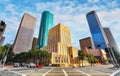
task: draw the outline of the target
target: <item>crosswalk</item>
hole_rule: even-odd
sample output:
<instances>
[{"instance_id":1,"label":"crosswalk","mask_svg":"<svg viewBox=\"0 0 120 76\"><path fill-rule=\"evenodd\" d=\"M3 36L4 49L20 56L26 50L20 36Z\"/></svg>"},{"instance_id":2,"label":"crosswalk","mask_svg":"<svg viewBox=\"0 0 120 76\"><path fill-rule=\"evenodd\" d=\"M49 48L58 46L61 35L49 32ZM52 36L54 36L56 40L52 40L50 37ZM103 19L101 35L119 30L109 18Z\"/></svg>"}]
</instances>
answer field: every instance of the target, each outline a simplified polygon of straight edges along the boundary
<instances>
[{"instance_id":1,"label":"crosswalk","mask_svg":"<svg viewBox=\"0 0 120 76\"><path fill-rule=\"evenodd\" d=\"M22 70L18 72L24 74L26 75L29 76L110 76L110 73L108 73L102 72L98 70L99 71L96 71L92 69L88 69L74 68L60 68L56 67L58 68L47 68L37 69L33 69L29 70L31 69L27 70Z\"/></svg>"}]
</instances>

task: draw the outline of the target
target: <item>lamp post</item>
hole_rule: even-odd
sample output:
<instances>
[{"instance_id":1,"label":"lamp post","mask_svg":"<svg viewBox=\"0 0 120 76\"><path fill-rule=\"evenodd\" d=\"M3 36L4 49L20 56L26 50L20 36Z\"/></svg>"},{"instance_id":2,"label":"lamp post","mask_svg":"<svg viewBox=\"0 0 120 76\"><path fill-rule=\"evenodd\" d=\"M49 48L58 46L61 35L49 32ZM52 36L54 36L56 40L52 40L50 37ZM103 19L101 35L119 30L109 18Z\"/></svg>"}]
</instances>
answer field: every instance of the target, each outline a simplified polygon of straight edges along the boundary
<instances>
[{"instance_id":1,"label":"lamp post","mask_svg":"<svg viewBox=\"0 0 120 76\"><path fill-rule=\"evenodd\" d=\"M83 62L84 58L83 60L83 54L82 57L82 68L83 66Z\"/></svg>"},{"instance_id":2,"label":"lamp post","mask_svg":"<svg viewBox=\"0 0 120 76\"><path fill-rule=\"evenodd\" d=\"M2 64L2 68L4 68L5 62L6 62L8 53L10 49L11 45L7 47L9 48L6 50L5 51L3 55ZM10 44L12 41L11 39Z\"/></svg>"}]
</instances>

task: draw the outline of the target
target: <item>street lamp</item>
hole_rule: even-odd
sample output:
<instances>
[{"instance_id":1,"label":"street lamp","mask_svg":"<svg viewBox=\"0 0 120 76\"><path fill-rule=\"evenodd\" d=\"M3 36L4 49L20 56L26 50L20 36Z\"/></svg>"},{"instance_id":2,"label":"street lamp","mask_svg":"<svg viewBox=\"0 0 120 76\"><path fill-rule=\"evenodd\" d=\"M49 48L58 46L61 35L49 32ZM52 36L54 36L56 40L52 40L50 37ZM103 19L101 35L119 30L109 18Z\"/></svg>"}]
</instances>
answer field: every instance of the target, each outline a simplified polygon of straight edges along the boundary
<instances>
[{"instance_id":1,"label":"street lamp","mask_svg":"<svg viewBox=\"0 0 120 76\"><path fill-rule=\"evenodd\" d=\"M3 54L3 59L1 59L2 63L2 68L4 68L5 62L6 62L8 53L10 49L11 45L9 45L7 50L5 50L5 52ZM13 40L10 41L10 42L11 43Z\"/></svg>"},{"instance_id":2,"label":"street lamp","mask_svg":"<svg viewBox=\"0 0 120 76\"><path fill-rule=\"evenodd\" d=\"M83 66L83 62L84 58L83 60L83 54L82 57L82 68Z\"/></svg>"}]
</instances>

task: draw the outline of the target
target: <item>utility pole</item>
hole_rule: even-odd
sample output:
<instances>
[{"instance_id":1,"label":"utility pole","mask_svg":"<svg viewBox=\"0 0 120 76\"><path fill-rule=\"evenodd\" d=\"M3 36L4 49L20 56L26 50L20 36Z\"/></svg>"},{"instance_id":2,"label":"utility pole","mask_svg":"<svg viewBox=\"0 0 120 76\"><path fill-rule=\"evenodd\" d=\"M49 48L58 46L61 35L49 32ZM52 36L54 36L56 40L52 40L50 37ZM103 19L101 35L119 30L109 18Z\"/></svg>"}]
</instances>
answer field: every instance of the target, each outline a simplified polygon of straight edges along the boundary
<instances>
[{"instance_id":1,"label":"utility pole","mask_svg":"<svg viewBox=\"0 0 120 76\"><path fill-rule=\"evenodd\" d=\"M2 62L2 68L4 68L5 62L6 62L8 53L10 49L11 45L9 45L7 51L5 48L5 53L4 51L3 56L1 60ZM12 43L12 40L11 41Z\"/></svg>"},{"instance_id":2,"label":"utility pole","mask_svg":"<svg viewBox=\"0 0 120 76\"><path fill-rule=\"evenodd\" d=\"M7 56L11 46L9 46L7 50L5 52L4 58L3 59L2 68L4 68L5 63L7 59Z\"/></svg>"}]
</instances>

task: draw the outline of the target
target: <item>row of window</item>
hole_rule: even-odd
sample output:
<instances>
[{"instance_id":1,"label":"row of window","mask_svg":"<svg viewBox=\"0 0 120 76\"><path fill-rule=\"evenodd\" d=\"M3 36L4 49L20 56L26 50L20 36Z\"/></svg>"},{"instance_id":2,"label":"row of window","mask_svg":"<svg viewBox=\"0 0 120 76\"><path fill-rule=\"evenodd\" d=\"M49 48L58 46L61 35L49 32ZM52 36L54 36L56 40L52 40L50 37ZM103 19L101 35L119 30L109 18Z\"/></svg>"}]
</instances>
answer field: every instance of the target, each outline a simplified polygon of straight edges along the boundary
<instances>
[{"instance_id":1,"label":"row of window","mask_svg":"<svg viewBox=\"0 0 120 76\"><path fill-rule=\"evenodd\" d=\"M55 57L54 62L57 63L68 63L68 58L59 57Z\"/></svg>"}]
</instances>

